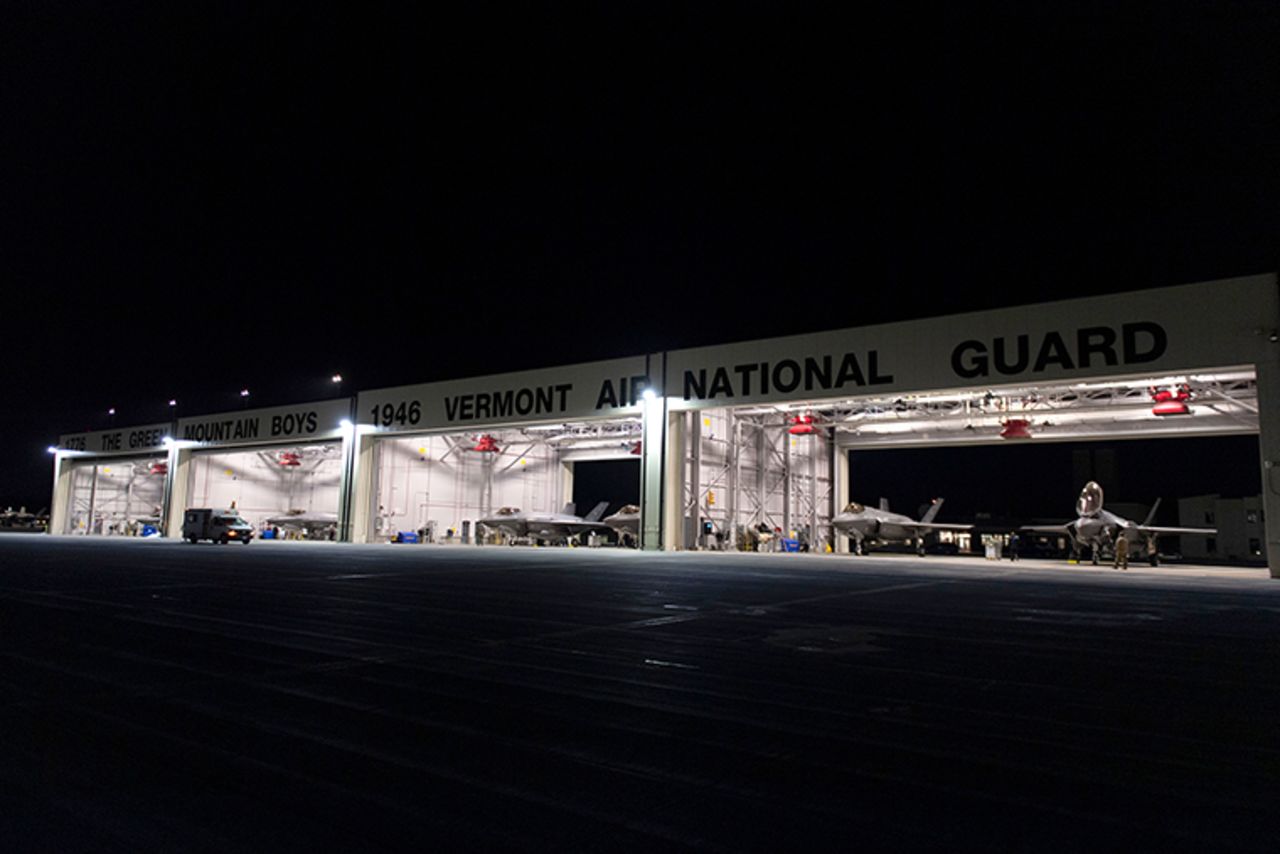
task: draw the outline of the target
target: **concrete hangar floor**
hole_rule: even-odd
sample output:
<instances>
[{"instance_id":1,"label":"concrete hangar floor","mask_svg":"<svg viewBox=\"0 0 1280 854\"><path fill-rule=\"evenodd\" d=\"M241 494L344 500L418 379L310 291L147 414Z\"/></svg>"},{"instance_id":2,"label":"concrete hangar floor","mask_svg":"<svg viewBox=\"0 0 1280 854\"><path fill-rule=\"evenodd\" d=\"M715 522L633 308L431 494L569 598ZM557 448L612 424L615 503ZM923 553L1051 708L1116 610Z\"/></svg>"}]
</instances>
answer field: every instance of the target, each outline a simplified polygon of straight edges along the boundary
<instances>
[{"instance_id":1,"label":"concrete hangar floor","mask_svg":"<svg viewBox=\"0 0 1280 854\"><path fill-rule=\"evenodd\" d=\"M182 851L419 850L434 843L465 850L777 850L884 849L1046 850L1117 849L1272 851L1280 821L1273 808L1280 785L1276 622L1280 585L1257 572L1113 571L946 559L636 552L622 549L423 548L282 543L240 548L140 540L12 535L0 538L0 752L0 831L13 850Z\"/></svg>"}]
</instances>

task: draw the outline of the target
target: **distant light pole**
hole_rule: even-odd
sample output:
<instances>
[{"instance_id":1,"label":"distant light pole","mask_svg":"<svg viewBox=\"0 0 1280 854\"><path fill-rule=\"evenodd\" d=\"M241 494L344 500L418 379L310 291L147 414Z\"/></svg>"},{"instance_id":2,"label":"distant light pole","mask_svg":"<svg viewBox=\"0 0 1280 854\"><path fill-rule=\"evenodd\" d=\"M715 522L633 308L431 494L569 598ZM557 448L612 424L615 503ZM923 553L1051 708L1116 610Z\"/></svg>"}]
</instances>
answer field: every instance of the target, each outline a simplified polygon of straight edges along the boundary
<instances>
[{"instance_id":1,"label":"distant light pole","mask_svg":"<svg viewBox=\"0 0 1280 854\"><path fill-rule=\"evenodd\" d=\"M242 402L242 409L247 407L247 402L250 395L250 391L246 388L241 390L240 390L239 394L241 398Z\"/></svg>"},{"instance_id":2,"label":"distant light pole","mask_svg":"<svg viewBox=\"0 0 1280 854\"><path fill-rule=\"evenodd\" d=\"M167 403L170 416L170 420L176 420L178 415L178 401L175 399L169 399Z\"/></svg>"},{"instance_id":3,"label":"distant light pole","mask_svg":"<svg viewBox=\"0 0 1280 854\"><path fill-rule=\"evenodd\" d=\"M115 416L117 411L115 407L108 408L109 426L113 428Z\"/></svg>"},{"instance_id":4,"label":"distant light pole","mask_svg":"<svg viewBox=\"0 0 1280 854\"><path fill-rule=\"evenodd\" d=\"M337 387L339 397L342 397L342 386L343 378L341 374L335 373L331 378L331 383Z\"/></svg>"}]
</instances>

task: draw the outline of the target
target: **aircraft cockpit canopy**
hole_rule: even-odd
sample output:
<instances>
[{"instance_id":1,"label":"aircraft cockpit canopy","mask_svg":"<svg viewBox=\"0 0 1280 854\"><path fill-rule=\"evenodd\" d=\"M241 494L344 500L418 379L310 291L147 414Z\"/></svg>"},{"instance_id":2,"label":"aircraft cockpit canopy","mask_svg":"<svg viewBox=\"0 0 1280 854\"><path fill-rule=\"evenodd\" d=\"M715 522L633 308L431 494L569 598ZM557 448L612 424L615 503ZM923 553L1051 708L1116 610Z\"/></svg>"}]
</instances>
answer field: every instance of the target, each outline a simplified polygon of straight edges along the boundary
<instances>
[{"instance_id":1,"label":"aircraft cockpit canopy","mask_svg":"<svg viewBox=\"0 0 1280 854\"><path fill-rule=\"evenodd\" d=\"M638 514L640 511L639 505L629 504L624 506L617 512L620 514Z\"/></svg>"},{"instance_id":2,"label":"aircraft cockpit canopy","mask_svg":"<svg viewBox=\"0 0 1280 854\"><path fill-rule=\"evenodd\" d=\"M509 507L502 507L496 511L496 515L501 516L510 516L520 513L519 508Z\"/></svg>"},{"instance_id":3,"label":"aircraft cockpit canopy","mask_svg":"<svg viewBox=\"0 0 1280 854\"><path fill-rule=\"evenodd\" d=\"M1101 486L1093 481L1089 481L1082 490L1077 502L1077 513L1081 516L1093 515L1101 510L1103 505L1103 491Z\"/></svg>"},{"instance_id":4,"label":"aircraft cockpit canopy","mask_svg":"<svg viewBox=\"0 0 1280 854\"><path fill-rule=\"evenodd\" d=\"M855 502L851 502L845 507L844 512L846 513L859 514L865 511L865 507L859 503Z\"/></svg>"}]
</instances>

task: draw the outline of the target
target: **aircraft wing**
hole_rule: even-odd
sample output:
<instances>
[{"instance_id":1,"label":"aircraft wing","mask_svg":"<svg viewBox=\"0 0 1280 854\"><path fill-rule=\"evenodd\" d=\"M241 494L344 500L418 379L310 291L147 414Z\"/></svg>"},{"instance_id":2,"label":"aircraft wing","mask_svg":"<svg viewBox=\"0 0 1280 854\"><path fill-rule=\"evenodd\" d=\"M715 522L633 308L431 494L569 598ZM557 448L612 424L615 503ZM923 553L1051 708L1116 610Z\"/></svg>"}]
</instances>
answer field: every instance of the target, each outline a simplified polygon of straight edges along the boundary
<instances>
[{"instance_id":1,"label":"aircraft wing","mask_svg":"<svg viewBox=\"0 0 1280 854\"><path fill-rule=\"evenodd\" d=\"M286 526L304 526L309 525L318 526L338 524L338 514L318 513L303 513L301 514L289 514L269 517L264 520L267 524Z\"/></svg>"},{"instance_id":2,"label":"aircraft wing","mask_svg":"<svg viewBox=\"0 0 1280 854\"><path fill-rule=\"evenodd\" d=\"M1069 527L1065 525L1028 525L1020 526L1018 530L1036 533L1051 534L1063 534L1068 535L1072 533Z\"/></svg>"},{"instance_id":3,"label":"aircraft wing","mask_svg":"<svg viewBox=\"0 0 1280 854\"><path fill-rule=\"evenodd\" d=\"M1215 529L1149 526L1142 525L1134 528L1144 534L1169 535L1176 535L1183 534L1213 536L1219 532Z\"/></svg>"},{"instance_id":4,"label":"aircraft wing","mask_svg":"<svg viewBox=\"0 0 1280 854\"><path fill-rule=\"evenodd\" d=\"M580 523L568 523L562 526L572 534L577 534L594 531L610 531L611 527L603 522L587 521Z\"/></svg>"},{"instance_id":5,"label":"aircraft wing","mask_svg":"<svg viewBox=\"0 0 1280 854\"><path fill-rule=\"evenodd\" d=\"M914 528L921 531L944 530L970 530L975 526L971 524L947 523L920 522L916 522L903 526Z\"/></svg>"}]
</instances>

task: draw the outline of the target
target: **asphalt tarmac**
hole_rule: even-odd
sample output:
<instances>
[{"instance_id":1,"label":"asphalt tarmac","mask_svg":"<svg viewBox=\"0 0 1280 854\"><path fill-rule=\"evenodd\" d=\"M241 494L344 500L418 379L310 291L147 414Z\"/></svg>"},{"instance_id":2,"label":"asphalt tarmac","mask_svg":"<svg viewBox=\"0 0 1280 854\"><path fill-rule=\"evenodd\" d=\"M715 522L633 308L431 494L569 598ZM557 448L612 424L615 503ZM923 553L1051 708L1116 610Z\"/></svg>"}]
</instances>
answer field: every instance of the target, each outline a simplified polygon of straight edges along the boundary
<instances>
[{"instance_id":1,"label":"asphalt tarmac","mask_svg":"<svg viewBox=\"0 0 1280 854\"><path fill-rule=\"evenodd\" d=\"M1280 584L1264 571L1135 567L1128 572L1045 563L895 556L644 554L624 550L256 543L218 545L14 535L0 538L0 841L6 851L416 851L708 850L1275 851L1280 827Z\"/></svg>"}]
</instances>

